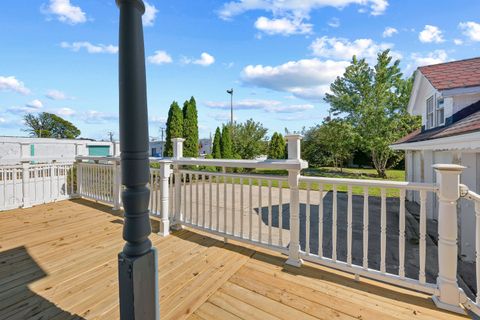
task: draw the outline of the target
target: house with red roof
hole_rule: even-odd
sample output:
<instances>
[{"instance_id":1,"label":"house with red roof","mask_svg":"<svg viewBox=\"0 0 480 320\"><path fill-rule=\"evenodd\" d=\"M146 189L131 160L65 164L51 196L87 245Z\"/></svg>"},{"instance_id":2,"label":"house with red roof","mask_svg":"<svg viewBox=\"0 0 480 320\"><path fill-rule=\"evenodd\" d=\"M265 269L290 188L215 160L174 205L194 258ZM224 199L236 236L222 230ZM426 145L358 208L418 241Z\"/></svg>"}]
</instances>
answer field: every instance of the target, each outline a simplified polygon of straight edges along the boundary
<instances>
[{"instance_id":1,"label":"house with red roof","mask_svg":"<svg viewBox=\"0 0 480 320\"><path fill-rule=\"evenodd\" d=\"M436 177L432 165L439 163L453 163L462 165L466 168L460 180L475 192L480 192L480 57L427 66L419 67L416 72L412 91L408 106L408 112L413 115L418 115L422 117L422 127L392 144L393 150L405 150L406 180L414 182L436 182ZM470 261L475 259L475 215L473 205L466 201L461 201L460 208L460 252L464 260ZM427 201L427 214L429 219L436 220L438 208L437 200L431 196ZM420 202L419 194L411 193L407 196L410 201Z\"/></svg>"}]
</instances>

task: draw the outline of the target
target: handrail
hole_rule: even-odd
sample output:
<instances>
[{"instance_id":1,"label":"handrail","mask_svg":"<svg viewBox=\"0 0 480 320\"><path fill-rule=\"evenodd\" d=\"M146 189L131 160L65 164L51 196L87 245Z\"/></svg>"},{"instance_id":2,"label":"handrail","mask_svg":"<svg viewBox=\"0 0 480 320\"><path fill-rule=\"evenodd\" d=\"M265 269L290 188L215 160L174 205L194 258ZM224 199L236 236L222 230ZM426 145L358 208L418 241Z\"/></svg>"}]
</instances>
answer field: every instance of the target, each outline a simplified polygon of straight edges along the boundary
<instances>
[{"instance_id":1,"label":"handrail","mask_svg":"<svg viewBox=\"0 0 480 320\"><path fill-rule=\"evenodd\" d=\"M226 159L208 159L186 158L181 158L177 159L173 158L172 160L173 164L180 165L197 165L217 167L240 168L274 169L295 170L300 170L308 167L308 163L306 161L293 159L283 160L275 160L271 159L265 160L248 160Z\"/></svg>"},{"instance_id":2,"label":"handrail","mask_svg":"<svg viewBox=\"0 0 480 320\"><path fill-rule=\"evenodd\" d=\"M75 159L77 161L81 161L85 160L90 161L105 161L118 162L120 161L120 157L111 156L113 157L107 156L76 156Z\"/></svg>"},{"instance_id":3,"label":"handrail","mask_svg":"<svg viewBox=\"0 0 480 320\"><path fill-rule=\"evenodd\" d=\"M237 178L252 179L269 180L284 181L288 181L288 177L286 176L269 175L253 174L229 173L213 172L205 171L185 170L181 169L180 171L181 173L192 174L197 174L209 176L225 177L230 178Z\"/></svg>"},{"instance_id":4,"label":"handrail","mask_svg":"<svg viewBox=\"0 0 480 320\"><path fill-rule=\"evenodd\" d=\"M300 182L318 182L327 184L340 185L363 186L375 187L380 188L395 188L415 190L420 191L420 190L436 192L438 190L438 186L436 184L420 183L416 183L400 181L385 181L362 179L333 178L321 177L300 176Z\"/></svg>"}]
</instances>

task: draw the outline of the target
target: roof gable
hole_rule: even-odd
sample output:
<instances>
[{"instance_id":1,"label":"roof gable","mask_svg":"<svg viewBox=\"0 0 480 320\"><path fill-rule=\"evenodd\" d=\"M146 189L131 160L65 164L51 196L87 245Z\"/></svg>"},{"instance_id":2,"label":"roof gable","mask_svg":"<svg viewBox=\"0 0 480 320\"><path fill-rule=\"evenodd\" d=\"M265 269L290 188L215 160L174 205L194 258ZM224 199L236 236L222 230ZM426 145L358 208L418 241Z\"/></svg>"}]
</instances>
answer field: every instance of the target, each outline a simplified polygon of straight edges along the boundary
<instances>
[{"instance_id":1,"label":"roof gable","mask_svg":"<svg viewBox=\"0 0 480 320\"><path fill-rule=\"evenodd\" d=\"M468 59L421 67L417 68L433 86L436 90L440 91L452 89L480 86L480 57Z\"/></svg>"}]
</instances>

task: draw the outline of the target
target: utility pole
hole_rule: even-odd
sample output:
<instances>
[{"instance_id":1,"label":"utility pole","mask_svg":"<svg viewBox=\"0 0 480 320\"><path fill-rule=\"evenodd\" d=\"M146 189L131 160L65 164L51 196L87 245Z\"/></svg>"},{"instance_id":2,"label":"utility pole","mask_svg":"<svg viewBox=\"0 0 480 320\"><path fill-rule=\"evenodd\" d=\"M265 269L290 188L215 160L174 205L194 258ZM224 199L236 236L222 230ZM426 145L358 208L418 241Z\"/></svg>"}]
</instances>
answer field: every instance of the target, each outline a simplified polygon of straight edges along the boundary
<instances>
[{"instance_id":1,"label":"utility pole","mask_svg":"<svg viewBox=\"0 0 480 320\"><path fill-rule=\"evenodd\" d=\"M113 139L114 133L110 131L110 132L107 133L109 136L110 143L111 142L115 141Z\"/></svg>"},{"instance_id":2,"label":"utility pole","mask_svg":"<svg viewBox=\"0 0 480 320\"><path fill-rule=\"evenodd\" d=\"M165 128L162 124L162 126L160 126L161 136L161 140L159 141L164 141L164 136Z\"/></svg>"},{"instance_id":3,"label":"utility pole","mask_svg":"<svg viewBox=\"0 0 480 320\"><path fill-rule=\"evenodd\" d=\"M226 91L229 95L230 93L231 107L231 119L230 124L232 129L233 127L233 95L234 91L233 88L230 89Z\"/></svg>"},{"instance_id":4,"label":"utility pole","mask_svg":"<svg viewBox=\"0 0 480 320\"><path fill-rule=\"evenodd\" d=\"M122 252L118 256L119 295L121 320L150 320L159 319L157 259L157 253L149 238L151 231L148 206L150 194L147 184L149 180L149 155L148 150L149 142L144 43L143 35L142 16L145 11L145 6L142 0L115 0L120 11L119 36L119 117L121 160L121 180L125 188L122 194L124 213L123 238L126 242Z\"/></svg>"}]
</instances>

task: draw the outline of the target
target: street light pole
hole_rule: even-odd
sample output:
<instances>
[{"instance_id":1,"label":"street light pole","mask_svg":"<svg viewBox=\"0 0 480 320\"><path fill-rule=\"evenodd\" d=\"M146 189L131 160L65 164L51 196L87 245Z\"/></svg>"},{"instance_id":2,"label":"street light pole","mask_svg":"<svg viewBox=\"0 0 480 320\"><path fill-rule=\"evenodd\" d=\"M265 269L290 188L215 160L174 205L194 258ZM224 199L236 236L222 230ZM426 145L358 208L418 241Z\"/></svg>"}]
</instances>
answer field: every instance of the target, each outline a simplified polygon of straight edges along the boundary
<instances>
[{"instance_id":1,"label":"street light pole","mask_svg":"<svg viewBox=\"0 0 480 320\"><path fill-rule=\"evenodd\" d=\"M227 93L230 94L231 98L231 120L230 124L233 129L233 94L234 92L232 87L230 90L227 90Z\"/></svg>"},{"instance_id":2,"label":"street light pole","mask_svg":"<svg viewBox=\"0 0 480 320\"><path fill-rule=\"evenodd\" d=\"M121 173L122 183L125 187L122 196L124 215L123 238L126 242L122 252L118 256L119 291L120 303L120 320L159 319L157 261L157 254L149 238L151 230L148 207L150 192L147 186L149 179L148 136L148 119L146 85L144 43L143 35L142 16L146 10L142 0L116 0L120 13L119 40L119 110L121 165Z\"/></svg>"}]
</instances>

